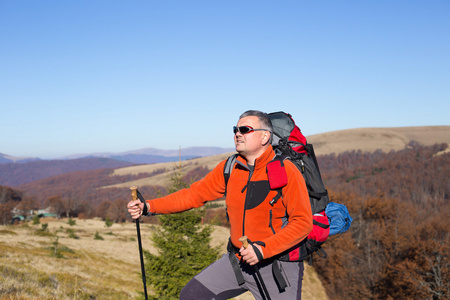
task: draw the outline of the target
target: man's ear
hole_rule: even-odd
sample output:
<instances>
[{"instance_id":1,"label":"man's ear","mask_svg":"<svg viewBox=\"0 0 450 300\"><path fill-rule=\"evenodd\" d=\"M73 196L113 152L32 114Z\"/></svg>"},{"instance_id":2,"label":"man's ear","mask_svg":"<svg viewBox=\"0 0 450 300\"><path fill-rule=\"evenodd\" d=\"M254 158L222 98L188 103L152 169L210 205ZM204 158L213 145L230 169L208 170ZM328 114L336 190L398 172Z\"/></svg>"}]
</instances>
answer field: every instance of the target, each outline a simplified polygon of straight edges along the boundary
<instances>
[{"instance_id":1,"label":"man's ear","mask_svg":"<svg viewBox=\"0 0 450 300\"><path fill-rule=\"evenodd\" d=\"M264 146L268 144L270 140L270 132L266 131L264 132L264 136L262 140L262 145Z\"/></svg>"}]
</instances>

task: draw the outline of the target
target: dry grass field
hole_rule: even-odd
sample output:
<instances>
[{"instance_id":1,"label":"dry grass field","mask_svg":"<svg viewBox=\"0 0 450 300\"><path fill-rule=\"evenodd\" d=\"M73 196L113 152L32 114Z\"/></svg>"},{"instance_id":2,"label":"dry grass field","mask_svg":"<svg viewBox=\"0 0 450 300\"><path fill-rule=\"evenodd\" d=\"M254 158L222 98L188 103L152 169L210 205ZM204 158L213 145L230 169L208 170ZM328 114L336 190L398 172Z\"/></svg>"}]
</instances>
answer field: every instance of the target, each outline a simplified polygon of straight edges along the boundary
<instances>
[{"instance_id":1,"label":"dry grass field","mask_svg":"<svg viewBox=\"0 0 450 300\"><path fill-rule=\"evenodd\" d=\"M139 292L143 292L135 224L131 223L117 224L107 227L103 221L74 219L75 225L69 225L68 219L58 219L43 218L40 224L32 225L32 221L23 225L5 226L0 226L0 299L139 299ZM305 273L303 295L305 299L327 299L325 292L313 268L308 267ZM228 229L223 227L215 227L213 235L212 245L220 245L224 252L228 235ZM141 224L141 231L143 248L152 252L155 251L149 239L155 225ZM247 300L254 299L249 293L234 299ZM47 231L42 232L43 224L48 224ZM94 239L96 232L103 240ZM55 257L55 245L57 252L60 257Z\"/></svg>"},{"instance_id":2,"label":"dry grass field","mask_svg":"<svg viewBox=\"0 0 450 300\"><path fill-rule=\"evenodd\" d=\"M408 127L386 128L362 128L336 131L313 135L308 137L308 142L313 144L317 155L335 153L336 155L346 151L355 150L360 150L364 152L372 152L379 149L385 152L404 149L410 141L414 140L423 145L428 146L437 143L446 143L450 145L450 126L425 126L421 127Z\"/></svg>"}]
</instances>

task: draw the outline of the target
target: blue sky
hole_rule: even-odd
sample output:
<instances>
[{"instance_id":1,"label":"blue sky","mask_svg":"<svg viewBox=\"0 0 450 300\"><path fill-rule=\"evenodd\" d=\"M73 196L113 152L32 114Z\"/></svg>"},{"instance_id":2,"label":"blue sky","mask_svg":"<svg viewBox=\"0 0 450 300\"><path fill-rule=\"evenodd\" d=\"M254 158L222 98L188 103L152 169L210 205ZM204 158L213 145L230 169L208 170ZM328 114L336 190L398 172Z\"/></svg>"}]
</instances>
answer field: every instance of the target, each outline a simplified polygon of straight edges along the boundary
<instances>
[{"instance_id":1,"label":"blue sky","mask_svg":"<svg viewBox=\"0 0 450 300\"><path fill-rule=\"evenodd\" d=\"M72 154L102 152L120 152L145 148L174 149L196 146L233 147L232 127L242 112L251 108L269 112L282 110L291 113L306 136L326 132L351 128L450 125L450 1L201 1L116 1L112 0L82 1L30 1L0 0L0 153L16 156L37 156L43 158L56 158Z\"/></svg>"}]
</instances>

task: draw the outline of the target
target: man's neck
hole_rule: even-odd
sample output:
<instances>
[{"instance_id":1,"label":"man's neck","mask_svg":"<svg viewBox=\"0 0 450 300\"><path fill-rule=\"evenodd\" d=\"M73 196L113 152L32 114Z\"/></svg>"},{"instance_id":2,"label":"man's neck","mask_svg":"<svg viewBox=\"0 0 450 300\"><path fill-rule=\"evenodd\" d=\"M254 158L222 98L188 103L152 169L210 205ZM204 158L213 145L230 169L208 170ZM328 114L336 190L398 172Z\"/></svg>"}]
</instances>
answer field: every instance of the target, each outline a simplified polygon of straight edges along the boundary
<instances>
[{"instance_id":1,"label":"man's neck","mask_svg":"<svg viewBox=\"0 0 450 300\"><path fill-rule=\"evenodd\" d=\"M249 166L254 166L257 158L258 158L267 150L267 146L266 148L262 148L261 150L254 154L250 155L240 153L243 158L244 156L244 158Z\"/></svg>"}]
</instances>

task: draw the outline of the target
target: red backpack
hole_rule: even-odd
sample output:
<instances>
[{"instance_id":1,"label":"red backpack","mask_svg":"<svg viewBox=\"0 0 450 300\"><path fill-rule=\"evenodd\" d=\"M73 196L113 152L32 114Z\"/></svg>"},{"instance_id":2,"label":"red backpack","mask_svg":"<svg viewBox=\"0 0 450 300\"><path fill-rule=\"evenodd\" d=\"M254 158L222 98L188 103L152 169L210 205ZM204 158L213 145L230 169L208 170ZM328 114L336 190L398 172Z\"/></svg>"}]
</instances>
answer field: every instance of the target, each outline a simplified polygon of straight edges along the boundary
<instances>
[{"instance_id":1,"label":"red backpack","mask_svg":"<svg viewBox=\"0 0 450 300\"><path fill-rule=\"evenodd\" d=\"M270 172L277 173L284 169L281 163L275 162L287 159L292 161L302 173L308 190L313 217L313 229L306 239L297 247L280 259L282 260L295 261L308 259L311 265L314 252L321 253L325 259L327 255L321 247L329 235L329 221L325 213L325 209L329 202L328 193L323 183L313 146L312 144L308 144L306 138L298 127L290 114L283 112L277 112L268 114L273 126L273 137L272 145L275 151L276 156L272 162L267 165L268 172L270 184L272 189L281 188L285 185L277 180L280 176L270 176ZM278 168L277 171L272 170Z\"/></svg>"}]
</instances>

